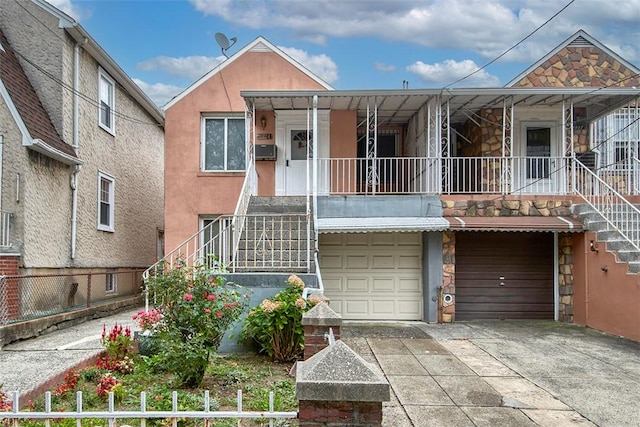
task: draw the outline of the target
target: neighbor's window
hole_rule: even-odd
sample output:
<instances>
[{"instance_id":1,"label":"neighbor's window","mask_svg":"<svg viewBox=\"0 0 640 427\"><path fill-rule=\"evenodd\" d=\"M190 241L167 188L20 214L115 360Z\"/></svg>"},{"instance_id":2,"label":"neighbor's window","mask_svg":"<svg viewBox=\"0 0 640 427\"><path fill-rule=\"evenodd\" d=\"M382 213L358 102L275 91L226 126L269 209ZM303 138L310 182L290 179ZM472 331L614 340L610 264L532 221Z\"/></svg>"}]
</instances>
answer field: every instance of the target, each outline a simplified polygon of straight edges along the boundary
<instances>
[{"instance_id":1,"label":"neighbor's window","mask_svg":"<svg viewBox=\"0 0 640 427\"><path fill-rule=\"evenodd\" d=\"M98 220L97 229L105 231L114 231L114 195L115 181L112 177L100 172L98 176Z\"/></svg>"},{"instance_id":2,"label":"neighbor's window","mask_svg":"<svg viewBox=\"0 0 640 427\"><path fill-rule=\"evenodd\" d=\"M202 163L201 167L203 171L244 171L246 162L245 135L245 119L234 117L204 117L202 121Z\"/></svg>"},{"instance_id":3,"label":"neighbor's window","mask_svg":"<svg viewBox=\"0 0 640 427\"><path fill-rule=\"evenodd\" d=\"M113 293L117 291L117 276L116 274L112 272L107 272L106 275L105 291L108 293Z\"/></svg>"},{"instance_id":4,"label":"neighbor's window","mask_svg":"<svg viewBox=\"0 0 640 427\"><path fill-rule=\"evenodd\" d=\"M101 69L99 71L99 125L104 129L111 133L115 133L115 117L114 113L115 109L115 83L113 79Z\"/></svg>"}]
</instances>

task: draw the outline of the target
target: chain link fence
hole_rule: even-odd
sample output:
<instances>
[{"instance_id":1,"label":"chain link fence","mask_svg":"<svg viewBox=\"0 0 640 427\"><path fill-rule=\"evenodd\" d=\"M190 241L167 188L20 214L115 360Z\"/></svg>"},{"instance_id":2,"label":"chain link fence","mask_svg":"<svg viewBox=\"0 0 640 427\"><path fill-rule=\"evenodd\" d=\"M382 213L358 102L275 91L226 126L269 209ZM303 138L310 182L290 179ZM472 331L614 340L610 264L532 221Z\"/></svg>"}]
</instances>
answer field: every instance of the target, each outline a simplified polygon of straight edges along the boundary
<instances>
[{"instance_id":1,"label":"chain link fence","mask_svg":"<svg viewBox=\"0 0 640 427\"><path fill-rule=\"evenodd\" d=\"M142 287L142 274L144 270L123 270L92 273L41 275L0 276L0 326L34 319L61 313L85 309L106 302L133 296L140 294Z\"/></svg>"}]
</instances>

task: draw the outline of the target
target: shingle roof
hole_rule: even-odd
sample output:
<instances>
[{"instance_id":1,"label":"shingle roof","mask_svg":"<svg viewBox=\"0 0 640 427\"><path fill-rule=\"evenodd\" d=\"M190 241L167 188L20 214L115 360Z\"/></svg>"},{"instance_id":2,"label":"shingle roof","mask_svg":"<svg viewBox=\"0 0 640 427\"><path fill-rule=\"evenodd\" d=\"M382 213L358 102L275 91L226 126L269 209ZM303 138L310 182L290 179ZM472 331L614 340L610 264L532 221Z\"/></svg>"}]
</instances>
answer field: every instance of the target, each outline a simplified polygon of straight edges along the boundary
<instances>
[{"instance_id":1,"label":"shingle roof","mask_svg":"<svg viewBox=\"0 0 640 427\"><path fill-rule=\"evenodd\" d=\"M51 120L24 71L15 53L10 46L4 34L0 28L0 45L4 48L0 50L0 79L3 83L17 111L25 125L32 139L39 139L52 148L76 159L77 157L72 147L64 141L57 132Z\"/></svg>"}]
</instances>

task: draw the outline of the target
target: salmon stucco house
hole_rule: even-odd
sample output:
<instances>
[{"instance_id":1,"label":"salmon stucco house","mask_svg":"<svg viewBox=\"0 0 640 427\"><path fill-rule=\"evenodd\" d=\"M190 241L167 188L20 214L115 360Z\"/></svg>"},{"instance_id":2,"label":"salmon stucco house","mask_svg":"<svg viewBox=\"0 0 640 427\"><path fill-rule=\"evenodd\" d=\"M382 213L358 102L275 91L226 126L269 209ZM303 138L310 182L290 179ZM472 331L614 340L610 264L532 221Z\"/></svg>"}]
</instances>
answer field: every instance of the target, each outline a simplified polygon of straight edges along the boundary
<instances>
[{"instance_id":1,"label":"salmon stucco house","mask_svg":"<svg viewBox=\"0 0 640 427\"><path fill-rule=\"evenodd\" d=\"M383 90L334 90L262 37L254 40L166 105L165 217L168 257L202 258L212 253L231 273L255 278L265 286L281 272L303 274L309 287L320 288L344 319L418 320L440 322L472 319L552 319L580 323L640 340L640 212L637 207L640 78L637 68L580 30L505 87Z\"/></svg>"}]
</instances>

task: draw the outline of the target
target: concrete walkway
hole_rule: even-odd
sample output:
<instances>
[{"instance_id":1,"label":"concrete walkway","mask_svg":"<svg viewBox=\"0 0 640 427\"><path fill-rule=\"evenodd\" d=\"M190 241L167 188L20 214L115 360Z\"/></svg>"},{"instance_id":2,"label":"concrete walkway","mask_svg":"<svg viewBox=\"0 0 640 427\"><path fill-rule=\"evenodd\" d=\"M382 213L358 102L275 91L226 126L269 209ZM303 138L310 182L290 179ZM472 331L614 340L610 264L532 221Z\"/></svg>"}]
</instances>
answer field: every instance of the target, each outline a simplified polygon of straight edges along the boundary
<instances>
[{"instance_id":1,"label":"concrete walkway","mask_svg":"<svg viewBox=\"0 0 640 427\"><path fill-rule=\"evenodd\" d=\"M380 366L391 386L392 400L384 404L384 425L389 426L581 426L640 426L640 344L576 326L544 321L484 321L458 323L450 325L432 325L419 322L406 323L396 322L373 323L345 322L341 331L343 341L366 359ZM109 328L116 323L135 327L132 317L137 309L55 332L33 339L5 346L0 352L0 383L3 391L19 390L20 394L42 392L44 384L57 375L58 379L49 382L46 389L52 389L67 370L86 360L92 361L102 348L99 342L103 324Z\"/></svg>"},{"instance_id":2,"label":"concrete walkway","mask_svg":"<svg viewBox=\"0 0 640 427\"><path fill-rule=\"evenodd\" d=\"M448 325L408 324L386 324L378 334L376 326L346 321L342 330L343 340L366 359L382 369L392 388L392 400L384 405L384 424L388 426L594 426L640 426L640 344L580 327L552 322L502 321L482 321Z\"/></svg>"}]
</instances>

